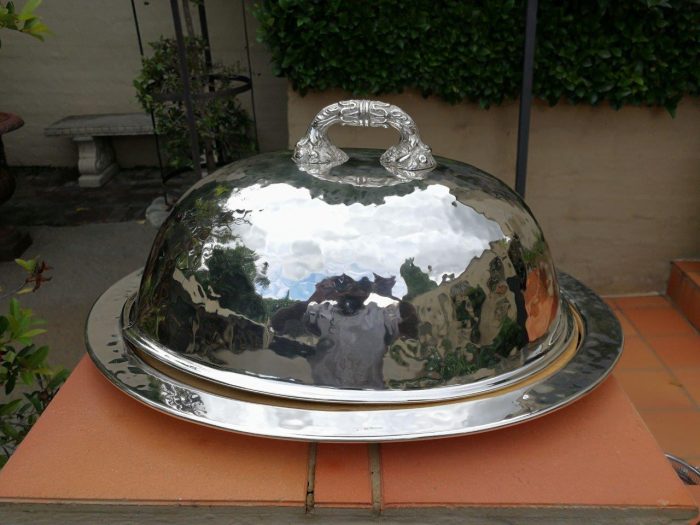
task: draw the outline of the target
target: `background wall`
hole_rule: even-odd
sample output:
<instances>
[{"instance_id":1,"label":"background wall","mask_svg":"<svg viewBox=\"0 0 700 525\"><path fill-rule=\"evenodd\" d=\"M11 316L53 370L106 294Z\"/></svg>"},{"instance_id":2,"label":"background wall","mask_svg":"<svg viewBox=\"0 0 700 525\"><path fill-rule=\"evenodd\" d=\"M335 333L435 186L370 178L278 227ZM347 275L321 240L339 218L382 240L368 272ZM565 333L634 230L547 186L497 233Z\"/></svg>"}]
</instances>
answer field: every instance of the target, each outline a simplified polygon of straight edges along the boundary
<instances>
[{"instance_id":1,"label":"background wall","mask_svg":"<svg viewBox=\"0 0 700 525\"><path fill-rule=\"evenodd\" d=\"M43 129L62 117L77 114L140 112L132 82L140 70L140 58L130 0L64 0L43 3L37 11L53 33L43 43L25 35L3 30L0 54L0 111L16 112L25 119L25 127L3 138L9 164L70 166L78 164L76 150L70 138L44 138ZM250 46L260 145L263 150L281 149L286 146L286 80L272 77L267 50L255 41L256 20L247 12L248 42ZM241 72L248 75L241 1L231 0L206 0L207 16L214 60L238 67ZM163 36L173 36L173 27L169 4L166 0L137 0L136 5L144 45ZM125 138L114 141L119 162L124 166L153 164L156 158L152 138ZM247 92L238 98L250 114L251 98ZM196 29L198 25L196 8L192 8Z\"/></svg>"},{"instance_id":2,"label":"background wall","mask_svg":"<svg viewBox=\"0 0 700 525\"><path fill-rule=\"evenodd\" d=\"M664 291L671 259L700 256L700 100L687 98L683 100L674 120L662 109L627 107L617 111L608 107L574 106L563 103L554 107L538 102L533 106L526 200L542 227L558 268L570 273L602 293L622 293ZM518 111L517 102L485 110L469 104L450 105L435 98L426 99L414 93L380 97L405 109L414 119L424 140L436 154L470 163L500 178L512 187L514 183ZM288 119L290 148L302 136L314 115L327 104L350 97L339 90L301 96L289 89ZM329 133L338 146L385 148L398 140L395 131L334 126Z\"/></svg>"},{"instance_id":3,"label":"background wall","mask_svg":"<svg viewBox=\"0 0 700 525\"><path fill-rule=\"evenodd\" d=\"M662 109L626 107L617 112L607 107L536 104L533 108L527 200L542 225L558 265L604 293L663 291L671 258L700 256L700 103L696 98L682 101L674 120ZM16 112L26 120L25 127L3 138L10 164L76 166L76 148L69 139L43 137L44 127L69 114L140 112L131 82L141 68L130 0L65 0L43 3L39 12L54 34L43 43L5 30L0 55L0 110ZM451 105L409 93L382 98L405 108L414 117L426 142L440 155L473 163L512 185L514 177L517 103L482 110L468 104ZM256 21L248 12L247 18L261 149L277 150L297 141L321 106L348 96L338 91L301 96L287 90L286 80L272 77L267 50L255 41ZM247 70L241 2L232 0L206 0L214 59ZM173 34L169 4L165 0L136 2L144 43ZM392 132L335 127L331 133L340 145L385 147L397 140ZM155 162L152 139L128 138L114 140L119 162L125 167ZM249 94L239 97L246 108L252 107Z\"/></svg>"}]
</instances>

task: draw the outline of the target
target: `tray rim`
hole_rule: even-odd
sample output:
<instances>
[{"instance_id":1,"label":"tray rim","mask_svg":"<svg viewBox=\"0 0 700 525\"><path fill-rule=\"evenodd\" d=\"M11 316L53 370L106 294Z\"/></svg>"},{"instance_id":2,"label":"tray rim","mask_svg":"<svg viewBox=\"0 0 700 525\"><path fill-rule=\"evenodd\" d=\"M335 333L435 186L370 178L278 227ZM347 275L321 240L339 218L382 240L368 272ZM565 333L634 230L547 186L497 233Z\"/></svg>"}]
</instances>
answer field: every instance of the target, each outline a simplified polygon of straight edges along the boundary
<instances>
[{"instance_id":1,"label":"tray rim","mask_svg":"<svg viewBox=\"0 0 700 525\"><path fill-rule=\"evenodd\" d=\"M332 404L319 408L318 403L300 403L292 407L275 405L273 396L265 403L227 397L181 382L148 365L126 343L121 330L122 307L138 288L142 270L137 270L113 284L94 304L86 324L86 343L89 354L99 370L121 391L152 408L181 419L212 427L251 435L303 441L332 442L376 442L417 440L477 433L513 425L539 417L570 404L590 392L609 375L621 355L624 338L619 322L607 304L593 292L571 276L558 272L561 294L580 316L583 325L580 343L570 360L552 374L534 382L486 397L468 398L425 406L400 404L379 408L358 404L357 408L334 410Z\"/></svg>"}]
</instances>

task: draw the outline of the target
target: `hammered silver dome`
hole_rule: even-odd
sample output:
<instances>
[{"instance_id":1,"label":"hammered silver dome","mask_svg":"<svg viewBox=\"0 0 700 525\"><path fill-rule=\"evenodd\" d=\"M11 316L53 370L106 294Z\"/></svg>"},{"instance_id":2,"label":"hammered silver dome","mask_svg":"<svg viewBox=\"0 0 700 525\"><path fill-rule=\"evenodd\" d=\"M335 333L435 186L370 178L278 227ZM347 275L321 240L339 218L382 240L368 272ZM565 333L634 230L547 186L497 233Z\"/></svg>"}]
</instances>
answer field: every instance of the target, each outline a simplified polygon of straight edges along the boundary
<instances>
[{"instance_id":1,"label":"hammered silver dome","mask_svg":"<svg viewBox=\"0 0 700 525\"><path fill-rule=\"evenodd\" d=\"M379 150L346 150L350 160L327 171L322 178L299 168L286 152L264 154L227 166L194 186L179 202L155 239L135 305L127 312L126 335L132 344L171 366L216 382L261 393L319 401L389 403L439 400L488 391L532 373L568 344L572 327L569 310L561 305L555 272L542 232L523 201L498 180L469 165L441 158L425 177L396 183L396 176L381 166Z\"/></svg>"},{"instance_id":2,"label":"hammered silver dome","mask_svg":"<svg viewBox=\"0 0 700 525\"><path fill-rule=\"evenodd\" d=\"M113 286L95 306L88 322L88 346L97 365L117 386L143 402L177 416L230 430L296 439L351 440L411 439L480 431L536 417L581 397L608 374L621 352L621 331L615 318L597 296L572 279L562 290L543 233L526 204L501 181L468 164L433 156L409 116L396 106L374 101L343 101L323 108L293 151L262 154L228 165L197 183L180 199L156 236L136 293L135 275ZM391 126L399 132L399 143L386 150L336 148L326 134L335 123L357 126ZM186 400L193 396L208 400L196 414Z\"/></svg>"}]
</instances>

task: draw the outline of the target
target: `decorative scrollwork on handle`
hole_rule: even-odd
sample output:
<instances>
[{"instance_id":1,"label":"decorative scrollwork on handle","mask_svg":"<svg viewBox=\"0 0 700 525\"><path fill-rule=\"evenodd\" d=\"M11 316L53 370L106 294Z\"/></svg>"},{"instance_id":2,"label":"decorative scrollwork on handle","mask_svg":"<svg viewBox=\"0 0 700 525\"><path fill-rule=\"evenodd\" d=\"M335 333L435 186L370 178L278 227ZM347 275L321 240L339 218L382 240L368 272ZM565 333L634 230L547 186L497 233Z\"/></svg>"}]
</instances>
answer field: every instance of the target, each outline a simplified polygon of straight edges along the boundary
<instances>
[{"instance_id":1,"label":"decorative scrollwork on handle","mask_svg":"<svg viewBox=\"0 0 700 525\"><path fill-rule=\"evenodd\" d=\"M384 102L368 100L346 100L332 104L322 109L313 120L305 136L297 142L292 160L301 166L327 165L336 166L348 160L348 155L331 143L327 136L327 129L334 124L338 123L342 125L368 127L392 127L400 133L399 143L385 151L380 158L380 163L390 171L399 170L414 172L424 172L437 166L429 146L422 142L413 119L399 107Z\"/></svg>"}]
</instances>

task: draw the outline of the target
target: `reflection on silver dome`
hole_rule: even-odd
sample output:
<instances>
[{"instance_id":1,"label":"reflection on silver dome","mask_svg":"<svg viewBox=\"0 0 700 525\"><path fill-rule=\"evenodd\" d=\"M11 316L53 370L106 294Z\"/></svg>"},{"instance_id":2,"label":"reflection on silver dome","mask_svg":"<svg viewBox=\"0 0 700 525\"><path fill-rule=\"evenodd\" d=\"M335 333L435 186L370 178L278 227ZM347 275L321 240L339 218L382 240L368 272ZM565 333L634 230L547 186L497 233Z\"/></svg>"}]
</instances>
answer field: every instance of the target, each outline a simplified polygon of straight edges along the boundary
<instances>
[{"instance_id":1,"label":"reflection on silver dome","mask_svg":"<svg viewBox=\"0 0 700 525\"><path fill-rule=\"evenodd\" d=\"M392 295L403 298L408 292L405 279L395 271L410 258L436 285L452 279L464 270L465 262L481 256L491 242L503 239L504 235L498 224L457 201L446 186L436 185L419 188L404 196L386 196L380 204L332 204L311 196L309 189L278 183L263 187L259 184L233 191L223 208L230 211L244 209L249 212L246 221L232 226L233 239L219 248L228 249L243 245L255 252L258 272L266 272L267 282L256 284L256 291L263 297L303 300L310 296L318 283L329 276L345 274L358 281L365 277L371 280L373 275L396 277Z\"/></svg>"},{"instance_id":2,"label":"reflection on silver dome","mask_svg":"<svg viewBox=\"0 0 700 525\"><path fill-rule=\"evenodd\" d=\"M396 402L437 399L487 391L533 372L565 346L572 332L569 310L560 306L556 277L542 233L526 206L501 182L468 165L443 159L424 179L397 184L376 185L338 184L356 174L358 164L375 179L393 177L376 162L376 150L350 150L350 161L327 172L323 179L301 171L289 158L289 152L262 155L230 165L197 184L182 198L157 236L125 335L136 347L174 366L221 383L270 394L329 401Z\"/></svg>"}]
</instances>

